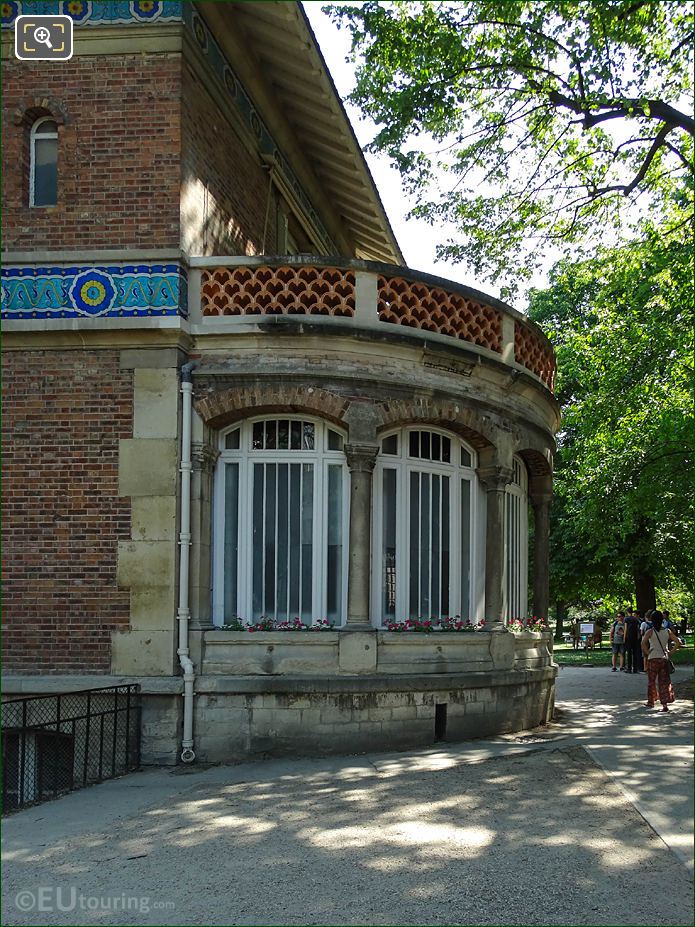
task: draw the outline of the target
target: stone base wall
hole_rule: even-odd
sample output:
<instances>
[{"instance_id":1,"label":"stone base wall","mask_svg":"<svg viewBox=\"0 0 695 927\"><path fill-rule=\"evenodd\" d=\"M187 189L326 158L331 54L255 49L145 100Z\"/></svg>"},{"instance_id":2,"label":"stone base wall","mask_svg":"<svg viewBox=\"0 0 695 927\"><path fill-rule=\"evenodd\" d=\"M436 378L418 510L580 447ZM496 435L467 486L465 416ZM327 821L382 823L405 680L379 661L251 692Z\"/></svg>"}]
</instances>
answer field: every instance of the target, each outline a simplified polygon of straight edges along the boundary
<instances>
[{"instance_id":1,"label":"stone base wall","mask_svg":"<svg viewBox=\"0 0 695 927\"><path fill-rule=\"evenodd\" d=\"M535 727L553 718L556 666L551 661L549 635L459 634L450 661L454 666L476 661L482 646L487 650L490 668L437 670L438 650L449 635L387 635L382 632L297 634L238 635L248 646L239 647L240 654L254 659L246 674L228 668L237 666L233 646L223 639L224 632L213 633L216 671L195 677L194 746L197 762L236 762L269 756L303 756L385 751L431 745L438 741L457 742ZM3 679L5 698L64 693L91 687L137 683L141 686L142 723L141 756L143 765L174 765L180 761L183 711L182 677L86 676L33 678L18 676ZM332 672L311 672L312 661L333 652ZM419 650L423 659L419 672L413 668ZM385 660L379 668L379 647ZM371 667L360 667L366 656Z\"/></svg>"},{"instance_id":2,"label":"stone base wall","mask_svg":"<svg viewBox=\"0 0 695 927\"><path fill-rule=\"evenodd\" d=\"M303 632L259 632L216 630L204 632L203 675L256 676L277 676L300 675L313 676L435 674L515 669L537 669L552 664L552 638L549 633L525 632L520 634L476 632L397 633L377 630L344 631Z\"/></svg>"},{"instance_id":3,"label":"stone base wall","mask_svg":"<svg viewBox=\"0 0 695 927\"><path fill-rule=\"evenodd\" d=\"M535 727L552 719L556 666L537 670L415 677L378 677L332 680L295 679L268 691L268 679L218 677L213 684L201 678L195 705L195 749L199 762L233 762L266 756L339 754L389 750L431 745L439 740L455 742ZM257 691L256 681L263 683L265 691Z\"/></svg>"},{"instance_id":4,"label":"stone base wall","mask_svg":"<svg viewBox=\"0 0 695 927\"><path fill-rule=\"evenodd\" d=\"M142 695L141 762L143 766L175 765L179 762L183 727L183 699L181 694Z\"/></svg>"}]
</instances>

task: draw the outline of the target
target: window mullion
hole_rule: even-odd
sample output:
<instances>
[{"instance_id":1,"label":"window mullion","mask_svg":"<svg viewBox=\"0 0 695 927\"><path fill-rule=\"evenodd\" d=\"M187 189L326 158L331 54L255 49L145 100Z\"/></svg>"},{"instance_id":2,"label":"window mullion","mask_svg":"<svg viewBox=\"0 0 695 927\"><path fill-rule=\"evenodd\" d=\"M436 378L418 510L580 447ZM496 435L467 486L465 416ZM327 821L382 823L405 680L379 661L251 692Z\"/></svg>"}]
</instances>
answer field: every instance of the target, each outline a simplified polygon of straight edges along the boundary
<instances>
[{"instance_id":1,"label":"window mullion","mask_svg":"<svg viewBox=\"0 0 695 927\"><path fill-rule=\"evenodd\" d=\"M439 554L438 577L439 594L438 609L438 617L443 617L443 583L444 579L443 566L444 557L443 542L443 488L444 480L449 478L440 475L439 504Z\"/></svg>"},{"instance_id":2,"label":"window mullion","mask_svg":"<svg viewBox=\"0 0 695 927\"><path fill-rule=\"evenodd\" d=\"M267 490L267 464L263 461L260 465L260 469L263 474L262 514L261 527L261 617L266 617L265 579L266 571L266 512Z\"/></svg>"},{"instance_id":3,"label":"window mullion","mask_svg":"<svg viewBox=\"0 0 695 927\"><path fill-rule=\"evenodd\" d=\"M300 619L303 614L303 548L304 544L303 533L303 524L304 520L302 510L302 504L304 496L303 488L304 476L304 467L300 460L300 467L299 472L300 476L299 485L299 561L298 584L298 612Z\"/></svg>"},{"instance_id":4,"label":"window mullion","mask_svg":"<svg viewBox=\"0 0 695 927\"><path fill-rule=\"evenodd\" d=\"M274 583L273 587L274 595L274 617L277 621L279 598L278 592L279 570L279 525L280 521L279 506L280 463L276 461L273 465L275 469L275 499L274 522ZM277 443L279 443L279 427L278 434Z\"/></svg>"},{"instance_id":5,"label":"window mullion","mask_svg":"<svg viewBox=\"0 0 695 927\"><path fill-rule=\"evenodd\" d=\"M428 522L428 544L427 567L428 597L428 612L422 616L427 619L432 617L433 601L432 573L433 537L433 500L434 474L430 472L427 478L429 503L428 510L429 515Z\"/></svg>"},{"instance_id":6,"label":"window mullion","mask_svg":"<svg viewBox=\"0 0 695 927\"><path fill-rule=\"evenodd\" d=\"M290 519L291 507L291 458L288 457L287 470L287 491L286 495L287 503L287 533L286 580L286 603L288 618L292 617L291 612L290 592L291 584L290 562L291 540L291 535L290 531L291 523ZM288 425L288 446L291 447L291 421Z\"/></svg>"},{"instance_id":7,"label":"window mullion","mask_svg":"<svg viewBox=\"0 0 695 927\"><path fill-rule=\"evenodd\" d=\"M248 523L248 501L252 491L250 476L250 469L248 460L245 454L240 461L240 469L239 473L240 479L239 520L239 573L238 596L238 609L240 617L246 620L253 620L252 601L249 593L250 585L248 579L248 544L242 544L242 537L250 535L245 530ZM242 429L242 439L244 434Z\"/></svg>"},{"instance_id":8,"label":"window mullion","mask_svg":"<svg viewBox=\"0 0 695 927\"><path fill-rule=\"evenodd\" d=\"M225 517L225 505L224 494L220 492L220 486L224 481L224 462L216 470L213 485L213 498L212 498L214 518L215 543L213 551L213 574L214 578L212 607L214 624L224 624L224 539Z\"/></svg>"},{"instance_id":9,"label":"window mullion","mask_svg":"<svg viewBox=\"0 0 695 927\"><path fill-rule=\"evenodd\" d=\"M314 544L312 550L313 564L312 568L313 576L317 579L312 606L311 623L327 615L327 604L328 540L328 463L321 452L316 458L313 500L313 524ZM323 434L315 436L315 444L322 453L324 447Z\"/></svg>"}]
</instances>

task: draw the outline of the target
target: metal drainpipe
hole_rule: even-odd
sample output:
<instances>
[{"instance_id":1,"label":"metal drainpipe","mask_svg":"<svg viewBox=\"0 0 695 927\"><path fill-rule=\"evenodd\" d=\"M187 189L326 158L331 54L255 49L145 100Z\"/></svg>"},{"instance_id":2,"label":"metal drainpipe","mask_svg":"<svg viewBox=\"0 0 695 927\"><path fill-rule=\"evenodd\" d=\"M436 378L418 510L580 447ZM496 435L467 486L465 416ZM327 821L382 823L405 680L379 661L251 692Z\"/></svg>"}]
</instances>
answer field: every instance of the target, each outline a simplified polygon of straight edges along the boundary
<instances>
[{"instance_id":1,"label":"metal drainpipe","mask_svg":"<svg viewBox=\"0 0 695 927\"><path fill-rule=\"evenodd\" d=\"M189 655L189 567L191 536L190 526L191 476L192 467L191 454L192 382L192 371L197 362L189 362L181 366L182 422L181 455L180 465L181 479L181 510L179 544L180 548L179 577L179 597L177 617L179 625L179 644L177 652L183 673L184 689L184 704L183 733L181 759L183 763L192 763L195 759L195 753L193 749L193 705L195 676L194 667Z\"/></svg>"}]
</instances>

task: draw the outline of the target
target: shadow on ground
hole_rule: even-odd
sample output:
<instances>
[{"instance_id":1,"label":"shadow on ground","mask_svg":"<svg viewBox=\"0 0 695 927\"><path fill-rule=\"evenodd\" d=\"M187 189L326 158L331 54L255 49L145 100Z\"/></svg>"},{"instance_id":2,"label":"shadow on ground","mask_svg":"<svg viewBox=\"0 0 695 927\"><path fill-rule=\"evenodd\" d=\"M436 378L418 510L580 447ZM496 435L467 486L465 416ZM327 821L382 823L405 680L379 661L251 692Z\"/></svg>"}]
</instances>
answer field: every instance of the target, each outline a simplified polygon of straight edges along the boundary
<instances>
[{"instance_id":1,"label":"shadow on ground","mask_svg":"<svg viewBox=\"0 0 695 927\"><path fill-rule=\"evenodd\" d=\"M111 806L109 828L101 828L98 814L85 822L82 831L35 821L39 808L13 816L5 827L4 924L163 924L170 925L335 924L684 925L692 922L690 882L684 869L613 782L581 746L555 747L485 759L484 753L455 748L400 755L257 763L176 777L156 771L176 788L166 801L153 801L135 812L129 804L140 776L132 776L118 792L122 815ZM17 892L58 885L75 888L85 897L149 899L125 915L108 911L17 911ZM115 792L113 783L98 787L106 803ZM79 795L67 798L79 814Z\"/></svg>"}]
</instances>

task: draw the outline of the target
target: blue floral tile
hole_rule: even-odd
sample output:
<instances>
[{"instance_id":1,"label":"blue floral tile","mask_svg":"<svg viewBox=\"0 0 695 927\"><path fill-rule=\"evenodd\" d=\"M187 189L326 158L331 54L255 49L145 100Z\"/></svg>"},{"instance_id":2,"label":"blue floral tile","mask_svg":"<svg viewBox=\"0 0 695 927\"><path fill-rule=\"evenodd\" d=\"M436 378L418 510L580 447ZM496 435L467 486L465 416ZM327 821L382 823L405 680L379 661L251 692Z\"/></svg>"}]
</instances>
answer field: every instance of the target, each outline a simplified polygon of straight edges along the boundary
<instances>
[{"instance_id":1,"label":"blue floral tile","mask_svg":"<svg viewBox=\"0 0 695 927\"><path fill-rule=\"evenodd\" d=\"M2 267L2 320L84 318L187 316L186 272L179 264L162 265L125 265L98 267Z\"/></svg>"}]
</instances>

